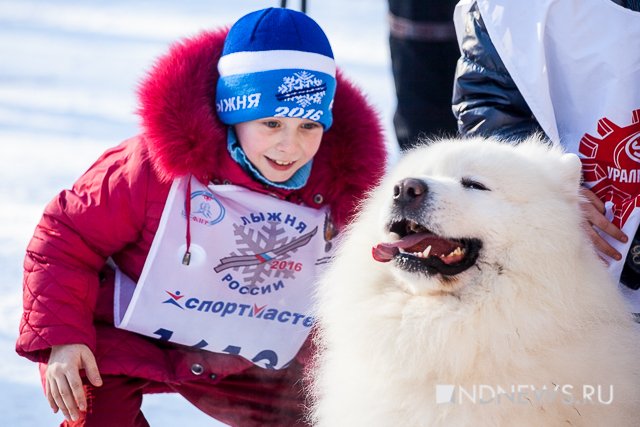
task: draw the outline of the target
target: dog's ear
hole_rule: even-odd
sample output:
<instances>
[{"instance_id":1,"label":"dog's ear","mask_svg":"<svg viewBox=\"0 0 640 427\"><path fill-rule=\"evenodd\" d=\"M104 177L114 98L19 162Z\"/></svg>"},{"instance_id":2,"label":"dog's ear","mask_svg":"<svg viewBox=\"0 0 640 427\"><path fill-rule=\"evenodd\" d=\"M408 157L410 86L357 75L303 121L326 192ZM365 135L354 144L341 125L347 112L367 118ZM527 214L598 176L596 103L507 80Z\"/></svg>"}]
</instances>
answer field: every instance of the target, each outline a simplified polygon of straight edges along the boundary
<instances>
[{"instance_id":1,"label":"dog's ear","mask_svg":"<svg viewBox=\"0 0 640 427\"><path fill-rule=\"evenodd\" d=\"M566 153L561 155L560 160L560 170L559 170L563 183L566 183L570 189L575 190L581 184L582 178L582 165L578 155L571 153Z\"/></svg>"}]
</instances>

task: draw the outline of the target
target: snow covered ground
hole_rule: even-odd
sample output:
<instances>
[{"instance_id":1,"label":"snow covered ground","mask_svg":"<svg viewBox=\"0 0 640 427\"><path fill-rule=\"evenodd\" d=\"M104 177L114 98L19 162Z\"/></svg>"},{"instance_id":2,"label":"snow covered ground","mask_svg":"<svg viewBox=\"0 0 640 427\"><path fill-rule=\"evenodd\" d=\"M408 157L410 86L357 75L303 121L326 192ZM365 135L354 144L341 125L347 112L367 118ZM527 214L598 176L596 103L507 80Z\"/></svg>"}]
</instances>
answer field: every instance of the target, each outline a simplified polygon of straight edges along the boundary
<instances>
[{"instance_id":1,"label":"snow covered ground","mask_svg":"<svg viewBox=\"0 0 640 427\"><path fill-rule=\"evenodd\" d=\"M250 10L279 5L279 1L171 0L55 0L0 0L0 295L0 410L3 426L57 426L63 417L52 413L42 393L36 366L15 354L14 346L21 309L21 282L23 253L44 206L60 189L67 187L108 147L137 132L135 88L155 58L166 51L171 41L211 28L232 23ZM394 100L387 41L386 2L382 0L310 0L307 11L326 31L332 43L338 65L368 93L371 101L379 110L389 130ZM143 408L152 426L220 426L175 395L146 396ZM299 8L299 1L288 1L291 8ZM388 140L393 141L393 132L388 130ZM395 153L394 142L390 142L390 150Z\"/></svg>"}]
</instances>

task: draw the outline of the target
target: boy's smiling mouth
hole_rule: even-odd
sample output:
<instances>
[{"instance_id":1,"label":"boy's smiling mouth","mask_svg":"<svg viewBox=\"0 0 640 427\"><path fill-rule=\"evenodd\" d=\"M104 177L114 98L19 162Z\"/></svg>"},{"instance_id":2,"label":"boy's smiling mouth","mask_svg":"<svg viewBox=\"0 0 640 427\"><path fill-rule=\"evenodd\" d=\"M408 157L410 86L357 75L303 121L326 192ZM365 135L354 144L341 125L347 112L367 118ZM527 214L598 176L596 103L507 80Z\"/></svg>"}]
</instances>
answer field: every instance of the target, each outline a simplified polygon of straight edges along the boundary
<instances>
[{"instance_id":1,"label":"boy's smiling mouth","mask_svg":"<svg viewBox=\"0 0 640 427\"><path fill-rule=\"evenodd\" d=\"M275 169L280 171L284 171L287 170L293 166L296 162L297 161L288 161L278 160L267 157L265 158L268 160L270 165Z\"/></svg>"},{"instance_id":2,"label":"boy's smiling mouth","mask_svg":"<svg viewBox=\"0 0 640 427\"><path fill-rule=\"evenodd\" d=\"M286 161L274 160L272 161L281 166L285 166L290 165L294 163L294 161L290 161L288 162Z\"/></svg>"}]
</instances>

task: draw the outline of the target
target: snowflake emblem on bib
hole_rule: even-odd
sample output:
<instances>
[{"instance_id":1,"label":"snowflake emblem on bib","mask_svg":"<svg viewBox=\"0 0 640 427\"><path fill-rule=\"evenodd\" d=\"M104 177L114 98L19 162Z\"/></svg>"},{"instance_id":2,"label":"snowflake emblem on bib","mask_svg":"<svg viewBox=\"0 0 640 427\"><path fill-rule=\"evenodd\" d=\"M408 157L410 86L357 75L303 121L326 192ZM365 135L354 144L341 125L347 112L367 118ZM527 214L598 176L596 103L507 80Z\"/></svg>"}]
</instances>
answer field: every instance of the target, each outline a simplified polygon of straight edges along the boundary
<instances>
[{"instance_id":1,"label":"snowflake emblem on bib","mask_svg":"<svg viewBox=\"0 0 640 427\"><path fill-rule=\"evenodd\" d=\"M583 167L583 174L585 182L598 197L604 202L611 202L613 206L613 223L621 229L636 207L640 207L640 109L632 112L632 123L625 127L619 126L606 117L598 121L597 130L600 137L585 134L580 141L579 150Z\"/></svg>"},{"instance_id":2,"label":"snowflake emblem on bib","mask_svg":"<svg viewBox=\"0 0 640 427\"><path fill-rule=\"evenodd\" d=\"M278 92L276 95L277 101L295 101L300 106L304 108L312 104L321 104L322 100L326 93L326 83L307 71L295 72L292 76L282 78L283 82L278 88Z\"/></svg>"},{"instance_id":3,"label":"snowflake emblem on bib","mask_svg":"<svg viewBox=\"0 0 640 427\"><path fill-rule=\"evenodd\" d=\"M259 229L236 224L233 225L236 238L237 252L233 252L227 257L222 258L218 265L214 267L214 271L219 272L229 269L239 270L243 275L244 281L251 286L256 286L262 283L273 274L276 278L281 277L285 279L295 279L295 272L300 271L302 267L301 263L291 262L284 262L284 267L288 266L291 268L273 268L278 264L289 259L301 248L307 245L318 231L317 227L307 233L294 237L287 236L285 229L276 222L268 222Z\"/></svg>"}]
</instances>

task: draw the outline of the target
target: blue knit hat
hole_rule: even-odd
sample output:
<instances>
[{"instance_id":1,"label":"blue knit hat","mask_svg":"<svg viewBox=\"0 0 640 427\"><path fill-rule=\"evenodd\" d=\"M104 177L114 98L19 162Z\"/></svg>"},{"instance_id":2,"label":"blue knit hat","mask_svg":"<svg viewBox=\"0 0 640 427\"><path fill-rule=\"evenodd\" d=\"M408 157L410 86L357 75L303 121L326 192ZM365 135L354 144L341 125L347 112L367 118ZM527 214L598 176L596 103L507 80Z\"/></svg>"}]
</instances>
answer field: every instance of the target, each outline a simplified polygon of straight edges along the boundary
<instances>
[{"instance_id":1,"label":"blue knit hat","mask_svg":"<svg viewBox=\"0 0 640 427\"><path fill-rule=\"evenodd\" d=\"M326 131L332 124L331 110L336 85L335 72L336 68L330 44L320 25L303 13L283 8L269 8L250 13L239 19L229 30L218 66L220 77L217 83L216 100L216 110L222 122L229 125L274 116L300 118L306 118L320 123Z\"/></svg>"}]
</instances>

